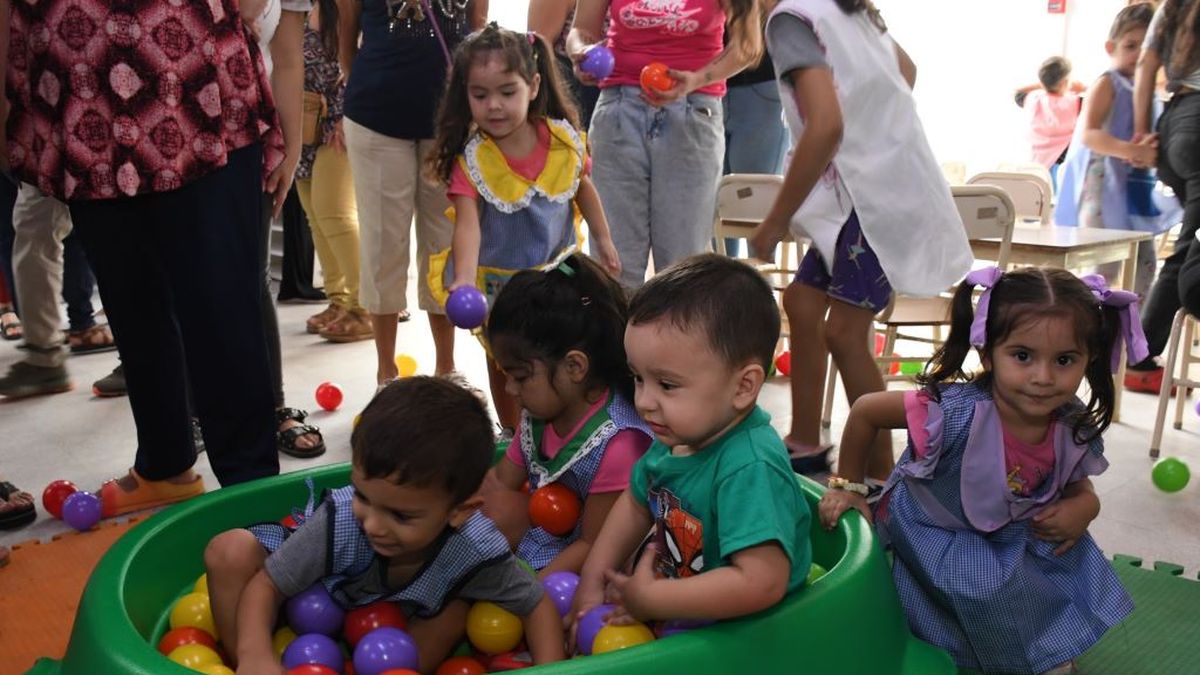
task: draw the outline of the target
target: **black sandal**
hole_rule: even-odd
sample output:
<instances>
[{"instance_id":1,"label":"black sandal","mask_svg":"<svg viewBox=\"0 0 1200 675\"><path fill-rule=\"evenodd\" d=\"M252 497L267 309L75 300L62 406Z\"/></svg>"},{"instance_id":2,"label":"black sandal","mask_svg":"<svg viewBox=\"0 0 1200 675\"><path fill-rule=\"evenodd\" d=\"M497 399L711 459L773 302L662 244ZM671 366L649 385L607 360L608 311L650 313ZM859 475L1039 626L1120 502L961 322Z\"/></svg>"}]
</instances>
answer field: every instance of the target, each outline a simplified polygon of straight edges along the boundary
<instances>
[{"instance_id":1,"label":"black sandal","mask_svg":"<svg viewBox=\"0 0 1200 675\"><path fill-rule=\"evenodd\" d=\"M299 409L287 407L276 410L277 425L289 421L294 421L300 424L282 431L277 431L277 448L280 452L289 456L301 459L309 459L317 457L325 453L326 449L322 434L317 427L304 423L308 413ZM317 444L310 448L297 448L296 443L299 438L308 434L315 434L319 440Z\"/></svg>"},{"instance_id":2,"label":"black sandal","mask_svg":"<svg viewBox=\"0 0 1200 675\"><path fill-rule=\"evenodd\" d=\"M9 530L24 526L34 521L37 516L34 503L31 501L27 506L14 508L0 512L0 530ZM0 481L0 500L7 504L9 497L22 491L8 481Z\"/></svg>"}]
</instances>

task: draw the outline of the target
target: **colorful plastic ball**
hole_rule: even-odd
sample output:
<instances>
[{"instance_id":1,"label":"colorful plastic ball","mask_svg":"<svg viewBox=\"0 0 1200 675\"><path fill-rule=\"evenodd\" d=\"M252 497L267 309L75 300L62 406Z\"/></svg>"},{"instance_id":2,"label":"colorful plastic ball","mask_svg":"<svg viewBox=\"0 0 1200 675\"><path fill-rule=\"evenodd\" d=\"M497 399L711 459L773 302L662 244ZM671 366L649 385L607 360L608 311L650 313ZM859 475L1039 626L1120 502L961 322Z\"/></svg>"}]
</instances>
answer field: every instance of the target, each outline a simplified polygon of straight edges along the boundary
<instances>
[{"instance_id":1,"label":"colorful plastic ball","mask_svg":"<svg viewBox=\"0 0 1200 675\"><path fill-rule=\"evenodd\" d=\"M321 664L301 664L301 665L291 668L286 671L286 675L338 675L340 671Z\"/></svg>"},{"instance_id":2,"label":"colorful plastic ball","mask_svg":"<svg viewBox=\"0 0 1200 675\"><path fill-rule=\"evenodd\" d=\"M383 672L379 675L421 675L418 671L410 669L391 669Z\"/></svg>"},{"instance_id":3,"label":"colorful plastic ball","mask_svg":"<svg viewBox=\"0 0 1200 675\"><path fill-rule=\"evenodd\" d=\"M272 647L276 658L281 659L285 650L298 636L294 630L287 626L283 626L276 631L272 638Z\"/></svg>"},{"instance_id":4,"label":"colorful plastic ball","mask_svg":"<svg viewBox=\"0 0 1200 675\"><path fill-rule=\"evenodd\" d=\"M1155 463L1152 472L1152 480L1155 486L1165 492L1171 493L1180 491L1187 485L1190 479L1190 471L1188 466L1180 460L1175 458L1165 458Z\"/></svg>"},{"instance_id":5,"label":"colorful plastic ball","mask_svg":"<svg viewBox=\"0 0 1200 675\"><path fill-rule=\"evenodd\" d=\"M615 58L613 52L605 46L597 44L587 49L580 64L580 70L598 80L603 80L611 74L615 65Z\"/></svg>"},{"instance_id":6,"label":"colorful plastic ball","mask_svg":"<svg viewBox=\"0 0 1200 675\"><path fill-rule=\"evenodd\" d=\"M170 630L158 641L157 648L160 653L168 655L178 647L191 644L200 644L216 651L218 645L212 635L198 628L190 626L182 626Z\"/></svg>"},{"instance_id":7,"label":"colorful plastic ball","mask_svg":"<svg viewBox=\"0 0 1200 675\"><path fill-rule=\"evenodd\" d=\"M662 638L681 633L688 632L692 630L710 625L715 622L711 620L689 619L672 619L660 623L655 629L655 633L658 638Z\"/></svg>"},{"instance_id":8,"label":"colorful plastic ball","mask_svg":"<svg viewBox=\"0 0 1200 675\"><path fill-rule=\"evenodd\" d=\"M593 654L593 644L598 633L605 625L605 616L616 608L611 604L602 604L594 607L583 615L579 620L576 635L576 644L579 654L588 655Z\"/></svg>"},{"instance_id":9,"label":"colorful plastic ball","mask_svg":"<svg viewBox=\"0 0 1200 675\"><path fill-rule=\"evenodd\" d=\"M91 493L83 491L78 491L67 497L62 506L62 519L73 528L81 532L92 529L100 521L102 508L100 499Z\"/></svg>"},{"instance_id":10,"label":"colorful plastic ball","mask_svg":"<svg viewBox=\"0 0 1200 675\"><path fill-rule=\"evenodd\" d=\"M329 636L317 633L301 634L287 646L283 654L282 661L285 668L293 668L306 664L319 664L340 672L343 662L343 656L340 648L336 642Z\"/></svg>"},{"instance_id":11,"label":"colorful plastic ball","mask_svg":"<svg viewBox=\"0 0 1200 675\"><path fill-rule=\"evenodd\" d=\"M606 625L597 632L593 643L592 654L598 654L620 650L653 641L656 637L646 625L639 623L628 625Z\"/></svg>"},{"instance_id":12,"label":"colorful plastic ball","mask_svg":"<svg viewBox=\"0 0 1200 675\"><path fill-rule=\"evenodd\" d=\"M668 68L665 64L658 62L653 62L644 67L641 72L639 80L642 89L648 92L665 92L675 86L675 81L668 73Z\"/></svg>"},{"instance_id":13,"label":"colorful plastic ball","mask_svg":"<svg viewBox=\"0 0 1200 675\"><path fill-rule=\"evenodd\" d=\"M354 649L353 662L356 675L380 675L390 670L418 668L418 651L415 643L407 633L395 627L381 627L370 632L362 638Z\"/></svg>"},{"instance_id":14,"label":"colorful plastic ball","mask_svg":"<svg viewBox=\"0 0 1200 675\"><path fill-rule=\"evenodd\" d=\"M575 528L581 513L581 505L579 497L567 487L558 483L551 483L536 489L530 497L528 509L531 523L556 536L563 536L572 532Z\"/></svg>"},{"instance_id":15,"label":"colorful plastic ball","mask_svg":"<svg viewBox=\"0 0 1200 675\"><path fill-rule=\"evenodd\" d=\"M206 675L236 675L235 671L223 664L207 664L195 669L195 670Z\"/></svg>"},{"instance_id":16,"label":"colorful plastic ball","mask_svg":"<svg viewBox=\"0 0 1200 675\"><path fill-rule=\"evenodd\" d=\"M206 574L202 574L197 580L193 587L192 592L208 594L208 583Z\"/></svg>"},{"instance_id":17,"label":"colorful plastic ball","mask_svg":"<svg viewBox=\"0 0 1200 675\"><path fill-rule=\"evenodd\" d=\"M194 627L206 632L216 638L218 637L210 606L209 595L200 593L190 593L182 596L174 605L169 615L169 624L172 629L187 626Z\"/></svg>"},{"instance_id":18,"label":"colorful plastic ball","mask_svg":"<svg viewBox=\"0 0 1200 675\"><path fill-rule=\"evenodd\" d=\"M445 308L447 316L454 325L463 329L475 329L482 325L487 314L488 307L486 298L480 290L473 286L463 286L454 290L447 300Z\"/></svg>"},{"instance_id":19,"label":"colorful plastic ball","mask_svg":"<svg viewBox=\"0 0 1200 675\"><path fill-rule=\"evenodd\" d=\"M790 351L784 351L777 356L774 362L775 366L780 374L786 377L790 376L791 366L791 358Z\"/></svg>"},{"instance_id":20,"label":"colorful plastic ball","mask_svg":"<svg viewBox=\"0 0 1200 675\"><path fill-rule=\"evenodd\" d=\"M334 411L340 406L343 400L344 396L342 389L336 384L331 382L323 382L317 388L315 392L315 399L317 404L323 409L327 411Z\"/></svg>"},{"instance_id":21,"label":"colorful plastic ball","mask_svg":"<svg viewBox=\"0 0 1200 675\"><path fill-rule=\"evenodd\" d=\"M363 636L378 628L388 626L403 629L407 626L406 616L395 603L380 601L365 606L354 608L346 613L343 626L343 635L348 644L352 647L356 646Z\"/></svg>"},{"instance_id":22,"label":"colorful plastic ball","mask_svg":"<svg viewBox=\"0 0 1200 675\"><path fill-rule=\"evenodd\" d=\"M537 571L526 561L520 558L516 558L517 565L527 572L535 578L539 577Z\"/></svg>"},{"instance_id":23,"label":"colorful plastic ball","mask_svg":"<svg viewBox=\"0 0 1200 675\"><path fill-rule=\"evenodd\" d=\"M55 480L48 485L44 490L42 496L42 504L46 511L55 518L61 518L63 504L68 497L78 491L77 486L70 481L66 480Z\"/></svg>"},{"instance_id":24,"label":"colorful plastic ball","mask_svg":"<svg viewBox=\"0 0 1200 675\"><path fill-rule=\"evenodd\" d=\"M467 613L466 630L470 643L481 652L494 655L510 651L517 646L523 635L523 628L520 618L491 602L476 602Z\"/></svg>"},{"instance_id":25,"label":"colorful plastic ball","mask_svg":"<svg viewBox=\"0 0 1200 675\"><path fill-rule=\"evenodd\" d=\"M328 636L336 635L343 625L346 613L331 597L322 584L317 583L289 599L285 606L285 614L289 625L297 634L318 633Z\"/></svg>"},{"instance_id":26,"label":"colorful plastic ball","mask_svg":"<svg viewBox=\"0 0 1200 675\"><path fill-rule=\"evenodd\" d=\"M178 647L167 655L169 659L185 667L195 670L204 665L222 665L222 660L220 656L214 649L198 644L189 644Z\"/></svg>"},{"instance_id":27,"label":"colorful plastic ball","mask_svg":"<svg viewBox=\"0 0 1200 675\"><path fill-rule=\"evenodd\" d=\"M806 579L806 584L810 585L821 578L829 572L826 569L817 563L811 562L810 569Z\"/></svg>"},{"instance_id":28,"label":"colorful plastic ball","mask_svg":"<svg viewBox=\"0 0 1200 675\"><path fill-rule=\"evenodd\" d=\"M448 659L441 664L437 670L435 675L483 675L486 671L485 667L478 661L474 658L462 656L456 656Z\"/></svg>"},{"instance_id":29,"label":"colorful plastic ball","mask_svg":"<svg viewBox=\"0 0 1200 675\"><path fill-rule=\"evenodd\" d=\"M911 376L919 375L923 369L923 364L916 362L900 362L900 372L902 375Z\"/></svg>"},{"instance_id":30,"label":"colorful plastic ball","mask_svg":"<svg viewBox=\"0 0 1200 675\"><path fill-rule=\"evenodd\" d=\"M398 371L399 377L404 378L411 377L416 373L418 365L416 359L409 355L405 354L400 354L395 357L394 361Z\"/></svg>"},{"instance_id":31,"label":"colorful plastic ball","mask_svg":"<svg viewBox=\"0 0 1200 675\"><path fill-rule=\"evenodd\" d=\"M547 575L542 581L542 585L546 593L551 599L560 615L564 617L570 612L580 579L578 575L569 571L559 571Z\"/></svg>"}]
</instances>

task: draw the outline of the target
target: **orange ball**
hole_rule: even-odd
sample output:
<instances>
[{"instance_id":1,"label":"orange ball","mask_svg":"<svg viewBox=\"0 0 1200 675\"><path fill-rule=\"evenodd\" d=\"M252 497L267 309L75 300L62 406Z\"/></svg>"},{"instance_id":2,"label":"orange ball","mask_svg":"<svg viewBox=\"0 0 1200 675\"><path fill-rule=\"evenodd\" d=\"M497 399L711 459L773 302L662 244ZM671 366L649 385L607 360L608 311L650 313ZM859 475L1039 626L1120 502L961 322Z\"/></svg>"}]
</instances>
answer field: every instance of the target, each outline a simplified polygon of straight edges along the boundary
<instances>
[{"instance_id":1,"label":"orange ball","mask_svg":"<svg viewBox=\"0 0 1200 675\"><path fill-rule=\"evenodd\" d=\"M642 89L652 92L655 91L661 92L666 91L675 86L675 80L668 75L668 68L665 64L658 62L653 62L644 67L640 74L640 82Z\"/></svg>"},{"instance_id":2,"label":"orange ball","mask_svg":"<svg viewBox=\"0 0 1200 675\"><path fill-rule=\"evenodd\" d=\"M436 675L483 675L486 671L485 667L478 661L470 657L460 656L450 658L443 662L436 671Z\"/></svg>"},{"instance_id":3,"label":"orange ball","mask_svg":"<svg viewBox=\"0 0 1200 675\"><path fill-rule=\"evenodd\" d=\"M550 483L535 490L529 499L529 515L531 523L556 536L564 536L573 531L581 514L581 503L579 497L570 489L559 483Z\"/></svg>"}]
</instances>

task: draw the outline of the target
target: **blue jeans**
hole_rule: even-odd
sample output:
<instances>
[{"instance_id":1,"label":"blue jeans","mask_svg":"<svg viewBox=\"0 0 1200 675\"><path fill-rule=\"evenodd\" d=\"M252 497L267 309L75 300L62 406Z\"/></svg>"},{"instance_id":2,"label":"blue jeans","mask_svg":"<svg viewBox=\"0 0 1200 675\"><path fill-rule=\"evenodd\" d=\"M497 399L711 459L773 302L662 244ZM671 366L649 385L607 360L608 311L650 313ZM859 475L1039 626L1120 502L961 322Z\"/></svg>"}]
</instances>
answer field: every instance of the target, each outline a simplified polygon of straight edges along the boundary
<instances>
[{"instance_id":1,"label":"blue jeans","mask_svg":"<svg viewBox=\"0 0 1200 675\"><path fill-rule=\"evenodd\" d=\"M778 86L774 80L764 82L730 87L724 99L724 133L725 141L724 174L745 173L781 174L790 139L784 121ZM741 255L742 239L726 238L726 251L731 255Z\"/></svg>"},{"instance_id":2,"label":"blue jeans","mask_svg":"<svg viewBox=\"0 0 1200 675\"><path fill-rule=\"evenodd\" d=\"M593 175L622 265L621 283L633 289L644 283L649 254L653 253L655 270L662 270L682 258L706 251L711 240L716 193L724 151L723 112L718 97L695 93L661 108L643 101L638 87L622 86L603 89L593 114L590 137L593 154Z\"/></svg>"}]
</instances>

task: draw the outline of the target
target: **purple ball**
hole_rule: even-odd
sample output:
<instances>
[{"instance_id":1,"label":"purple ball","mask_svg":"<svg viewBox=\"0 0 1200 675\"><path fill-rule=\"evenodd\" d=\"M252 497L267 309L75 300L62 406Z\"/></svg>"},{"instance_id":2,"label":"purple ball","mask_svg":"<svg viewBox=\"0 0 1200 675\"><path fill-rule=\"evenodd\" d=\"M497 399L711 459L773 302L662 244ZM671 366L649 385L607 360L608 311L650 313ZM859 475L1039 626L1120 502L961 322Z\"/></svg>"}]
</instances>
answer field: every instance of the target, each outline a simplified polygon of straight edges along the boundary
<instances>
[{"instance_id":1,"label":"purple ball","mask_svg":"<svg viewBox=\"0 0 1200 675\"><path fill-rule=\"evenodd\" d=\"M332 638L322 634L313 633L301 635L293 640L284 651L282 661L285 668L291 669L306 664L317 664L325 666L339 673L343 672L343 655L339 646Z\"/></svg>"},{"instance_id":2,"label":"purple ball","mask_svg":"<svg viewBox=\"0 0 1200 675\"><path fill-rule=\"evenodd\" d=\"M366 634L355 647L353 657L354 670L357 675L378 675L389 670L400 669L419 670L418 650L412 638L403 630L393 627L380 627Z\"/></svg>"},{"instance_id":3,"label":"purple ball","mask_svg":"<svg viewBox=\"0 0 1200 675\"><path fill-rule=\"evenodd\" d=\"M615 65L615 60L613 52L605 46L597 44L586 50L580 65L580 69L597 80L603 80L611 74Z\"/></svg>"},{"instance_id":4,"label":"purple ball","mask_svg":"<svg viewBox=\"0 0 1200 675\"><path fill-rule=\"evenodd\" d=\"M561 571L548 574L542 583L544 589L553 602L560 615L565 617L571 610L575 593L580 580L578 575L569 571Z\"/></svg>"},{"instance_id":5,"label":"purple ball","mask_svg":"<svg viewBox=\"0 0 1200 675\"><path fill-rule=\"evenodd\" d=\"M451 293L446 303L446 314L453 324L459 328L471 330L482 325L488 311L487 299L479 289L473 286L461 286Z\"/></svg>"},{"instance_id":6,"label":"purple ball","mask_svg":"<svg viewBox=\"0 0 1200 675\"><path fill-rule=\"evenodd\" d=\"M605 625L604 617L616 608L611 604L601 604L588 611L579 619L576 637L576 645L579 653L583 655L591 655L594 641L597 634Z\"/></svg>"},{"instance_id":7,"label":"purple ball","mask_svg":"<svg viewBox=\"0 0 1200 675\"><path fill-rule=\"evenodd\" d=\"M342 627L345 616L345 612L332 598L321 583L317 583L286 601L285 612L289 626L299 635L315 633L331 636L338 634Z\"/></svg>"},{"instance_id":8,"label":"purple ball","mask_svg":"<svg viewBox=\"0 0 1200 675\"><path fill-rule=\"evenodd\" d=\"M81 532L89 530L95 526L101 518L102 509L101 500L89 492L78 491L67 497L62 506L62 519L73 528Z\"/></svg>"},{"instance_id":9,"label":"purple ball","mask_svg":"<svg viewBox=\"0 0 1200 675\"><path fill-rule=\"evenodd\" d=\"M662 622L659 626L656 632L659 638L686 632L699 628L710 625L715 622L709 620L687 619L673 619Z\"/></svg>"}]
</instances>

